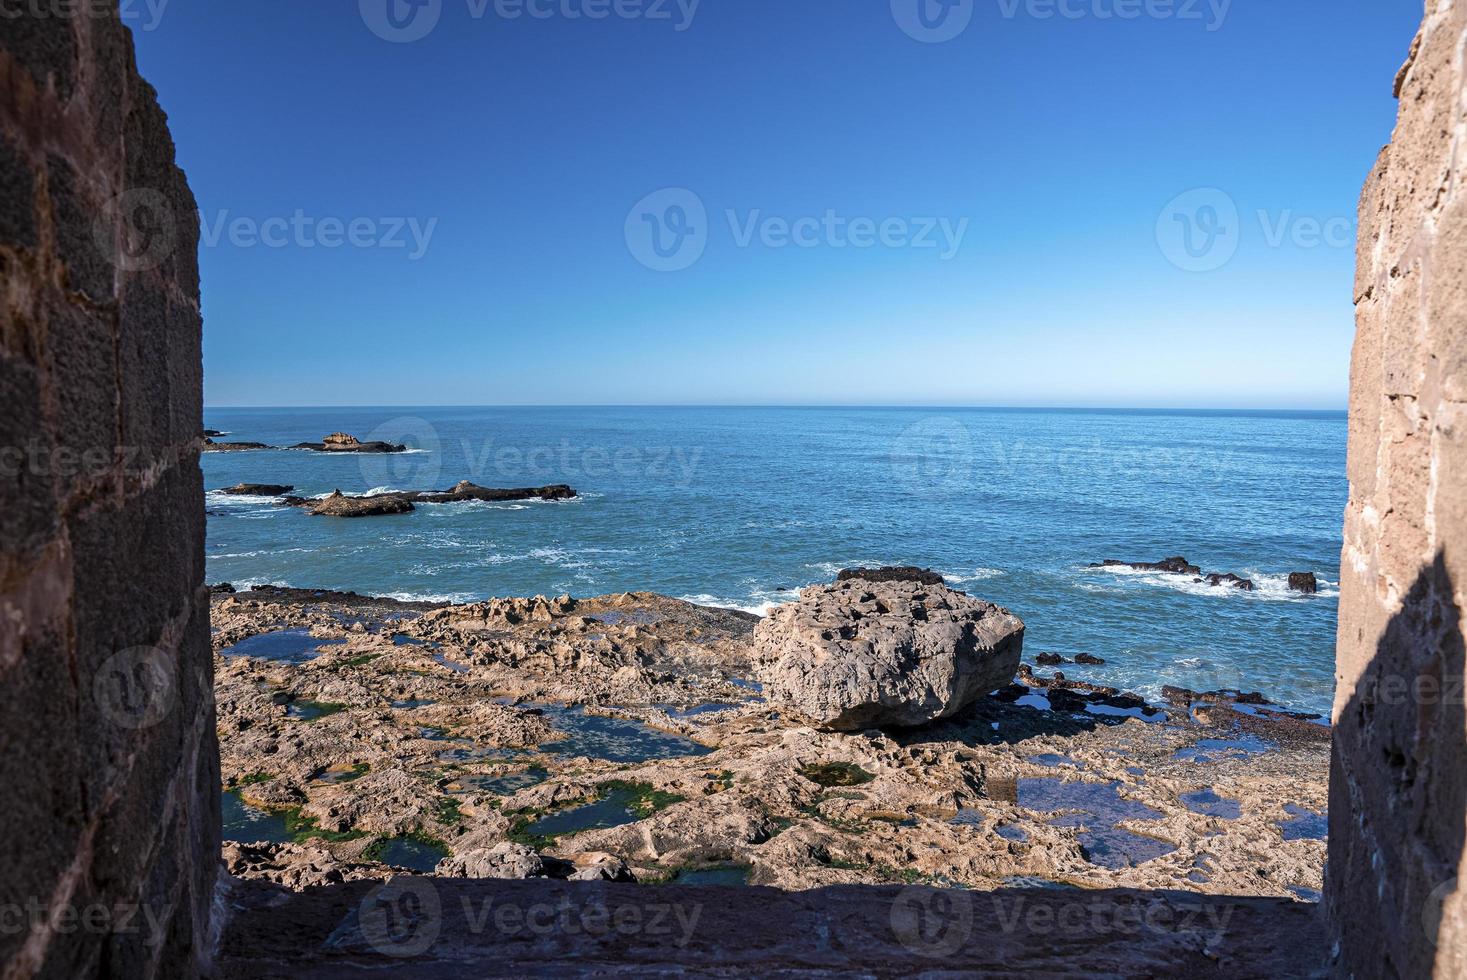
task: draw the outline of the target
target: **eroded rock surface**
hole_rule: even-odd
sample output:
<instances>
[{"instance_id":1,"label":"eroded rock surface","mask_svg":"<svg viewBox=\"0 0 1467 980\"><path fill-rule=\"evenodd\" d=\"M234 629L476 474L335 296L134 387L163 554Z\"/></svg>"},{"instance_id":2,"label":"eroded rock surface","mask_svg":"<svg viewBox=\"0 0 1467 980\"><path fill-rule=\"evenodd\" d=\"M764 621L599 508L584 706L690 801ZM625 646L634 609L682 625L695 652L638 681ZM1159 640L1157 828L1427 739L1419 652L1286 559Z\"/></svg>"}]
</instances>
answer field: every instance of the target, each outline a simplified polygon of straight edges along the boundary
<instances>
[{"instance_id":1,"label":"eroded rock surface","mask_svg":"<svg viewBox=\"0 0 1467 980\"><path fill-rule=\"evenodd\" d=\"M834 584L805 588L797 602L777 608L756 630L755 643L761 662L759 673L772 700L825 728L840 730L919 725L954 714L981 696L1009 683L1020 663L1024 624L1005 609L940 586L899 579L881 581L852 577Z\"/></svg>"},{"instance_id":2,"label":"eroded rock surface","mask_svg":"<svg viewBox=\"0 0 1467 980\"><path fill-rule=\"evenodd\" d=\"M225 789L258 813L283 821L285 843L233 839L248 846L230 863L236 875L294 886L339 875L533 873L535 854L549 879L585 878L656 883L720 867L752 884L799 890L844 884L921 883L991 890L1020 879L1089 889L1124 887L1290 898L1322 888L1323 842L1282 835L1294 807L1316 814L1324 810L1328 729L1313 722L1278 723L1243 701L1160 706L1082 680L1022 675L1021 681L922 728L844 732L818 729L763 697L756 678L755 617L641 592L587 599L535 597L438 608L311 590L263 589L213 597L219 715ZM261 634L284 635L310 650L285 661L237 655L234 645ZM1236 817L1192 810L1187 801L1204 788L1238 809ZM421 871L403 866L385 841L429 849ZM257 834L267 823L226 824L226 837Z\"/></svg>"}]
</instances>

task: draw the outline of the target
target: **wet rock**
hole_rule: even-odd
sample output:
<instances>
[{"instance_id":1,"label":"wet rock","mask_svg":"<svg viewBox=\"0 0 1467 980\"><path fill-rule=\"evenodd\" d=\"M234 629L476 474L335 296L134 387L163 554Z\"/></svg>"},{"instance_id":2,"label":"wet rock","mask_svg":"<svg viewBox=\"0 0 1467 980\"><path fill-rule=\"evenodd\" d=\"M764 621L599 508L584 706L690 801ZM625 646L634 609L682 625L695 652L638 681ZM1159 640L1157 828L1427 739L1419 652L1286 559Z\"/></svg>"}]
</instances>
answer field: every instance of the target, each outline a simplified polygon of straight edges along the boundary
<instances>
[{"instance_id":1,"label":"wet rock","mask_svg":"<svg viewBox=\"0 0 1467 980\"><path fill-rule=\"evenodd\" d=\"M474 849L445 858L438 865L435 872L439 877L490 879L525 879L545 876L545 863L532 848L525 845L506 841L489 848Z\"/></svg>"},{"instance_id":2,"label":"wet rock","mask_svg":"<svg viewBox=\"0 0 1467 980\"><path fill-rule=\"evenodd\" d=\"M1087 653L1080 653L1075 658L1075 663L1082 665L1105 665L1105 660Z\"/></svg>"},{"instance_id":3,"label":"wet rock","mask_svg":"<svg viewBox=\"0 0 1467 980\"><path fill-rule=\"evenodd\" d=\"M283 496L292 492L296 487L289 485L257 484L242 483L231 487L218 490L220 494L246 496L263 496L272 497Z\"/></svg>"},{"instance_id":4,"label":"wet rock","mask_svg":"<svg viewBox=\"0 0 1467 980\"><path fill-rule=\"evenodd\" d=\"M860 580L877 583L884 582L914 582L925 585L936 586L946 585L943 576L929 569L921 569L911 566L886 566L879 568L869 569L864 567L842 570L837 575L837 582Z\"/></svg>"},{"instance_id":5,"label":"wet rock","mask_svg":"<svg viewBox=\"0 0 1467 980\"><path fill-rule=\"evenodd\" d=\"M755 628L755 647L767 696L827 728L844 731L883 726L913 726L950 716L983 695L1010 682L1019 666L1024 628L1020 619L1001 607L940 586L930 586L908 581L872 582L861 578L803 589L798 601L778 608Z\"/></svg>"},{"instance_id":6,"label":"wet rock","mask_svg":"<svg viewBox=\"0 0 1467 980\"><path fill-rule=\"evenodd\" d=\"M212 429L204 429L202 434L204 438L209 439L216 438L224 435L225 433L221 431Z\"/></svg>"},{"instance_id":7,"label":"wet rock","mask_svg":"<svg viewBox=\"0 0 1467 980\"><path fill-rule=\"evenodd\" d=\"M1070 663L1071 661L1059 654L1048 652L1042 652L1037 655L1036 660L1036 664L1042 667L1057 666L1063 664Z\"/></svg>"},{"instance_id":8,"label":"wet rock","mask_svg":"<svg viewBox=\"0 0 1467 980\"><path fill-rule=\"evenodd\" d=\"M390 494L365 497L347 497L337 490L330 496L311 505L307 512L313 516L324 516L352 518L401 514L415 511L413 504L403 496Z\"/></svg>"},{"instance_id":9,"label":"wet rock","mask_svg":"<svg viewBox=\"0 0 1467 980\"><path fill-rule=\"evenodd\" d=\"M1137 570L1163 572L1198 576L1202 575L1200 567L1189 563L1184 557L1176 556L1156 562L1136 562L1107 559L1089 567L1129 567Z\"/></svg>"},{"instance_id":10,"label":"wet rock","mask_svg":"<svg viewBox=\"0 0 1467 980\"><path fill-rule=\"evenodd\" d=\"M1203 579L1211 586L1216 587L1227 586L1250 592L1255 590L1255 585L1253 581L1239 576L1233 573L1208 574Z\"/></svg>"},{"instance_id":11,"label":"wet rock","mask_svg":"<svg viewBox=\"0 0 1467 980\"><path fill-rule=\"evenodd\" d=\"M1318 581L1314 572L1294 572L1289 574L1287 583L1290 590L1308 594L1315 594L1318 590Z\"/></svg>"}]
</instances>

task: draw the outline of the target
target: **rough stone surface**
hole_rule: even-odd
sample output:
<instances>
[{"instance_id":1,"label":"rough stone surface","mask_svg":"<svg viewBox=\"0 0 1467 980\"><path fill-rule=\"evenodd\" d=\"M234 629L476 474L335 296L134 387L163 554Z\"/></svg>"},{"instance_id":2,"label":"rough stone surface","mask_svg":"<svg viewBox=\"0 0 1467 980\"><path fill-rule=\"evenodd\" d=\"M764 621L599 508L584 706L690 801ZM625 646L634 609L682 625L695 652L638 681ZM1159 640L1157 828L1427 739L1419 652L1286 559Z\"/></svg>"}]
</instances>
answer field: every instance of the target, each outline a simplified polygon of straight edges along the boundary
<instances>
[{"instance_id":1,"label":"rough stone surface","mask_svg":"<svg viewBox=\"0 0 1467 980\"><path fill-rule=\"evenodd\" d=\"M440 877L490 879L523 879L545 876L545 864L535 850L525 845L512 842L502 842L490 848L477 848L454 854L439 863L436 872Z\"/></svg>"},{"instance_id":2,"label":"rough stone surface","mask_svg":"<svg viewBox=\"0 0 1467 980\"><path fill-rule=\"evenodd\" d=\"M0 714L0 919L0 977L185 977L197 974L210 940L209 913L219 861L219 777L206 590L202 588L204 524L198 459L201 425L201 326L196 258L198 208L174 157L173 143L153 89L135 73L132 42L114 3L18 6L0 21L0 472ZM18 920L2 910L39 909Z\"/></svg>"},{"instance_id":3,"label":"rough stone surface","mask_svg":"<svg viewBox=\"0 0 1467 980\"><path fill-rule=\"evenodd\" d=\"M888 566L877 568L858 568L841 570L837 576L837 581L844 581L859 579L872 582L909 581L927 585L944 585L945 581L942 575L929 569L922 569L910 566Z\"/></svg>"},{"instance_id":4,"label":"rough stone surface","mask_svg":"<svg viewBox=\"0 0 1467 980\"><path fill-rule=\"evenodd\" d=\"M1369 977L1467 976L1467 893L1458 879L1467 831L1467 724L1464 720L1462 608L1467 575L1467 154L1462 137L1467 130L1467 5L1429 0L1423 26L1396 84L1401 110L1392 142L1380 155L1361 198L1356 292L1357 330L1352 361L1348 465L1350 487L1342 559L1327 890L1342 974Z\"/></svg>"},{"instance_id":5,"label":"rough stone surface","mask_svg":"<svg viewBox=\"0 0 1467 980\"><path fill-rule=\"evenodd\" d=\"M946 891L927 887L832 887L795 893L768 888L664 887L604 882L398 880L383 885L352 883L293 894L259 882L243 882L229 897L236 915L222 947L221 980L406 976L431 980L486 977L1065 977L1325 977L1323 926L1315 906L1286 900L1108 890L1009 889L993 892Z\"/></svg>"},{"instance_id":6,"label":"rough stone surface","mask_svg":"<svg viewBox=\"0 0 1467 980\"><path fill-rule=\"evenodd\" d=\"M1010 683L1019 666L1024 625L1020 619L1000 607L946 588L907 581L872 582L861 578L803 589L798 602L776 608L756 629L755 642L763 682L771 699L831 730L850 730L887 726L914 726L952 715L981 696Z\"/></svg>"}]
</instances>

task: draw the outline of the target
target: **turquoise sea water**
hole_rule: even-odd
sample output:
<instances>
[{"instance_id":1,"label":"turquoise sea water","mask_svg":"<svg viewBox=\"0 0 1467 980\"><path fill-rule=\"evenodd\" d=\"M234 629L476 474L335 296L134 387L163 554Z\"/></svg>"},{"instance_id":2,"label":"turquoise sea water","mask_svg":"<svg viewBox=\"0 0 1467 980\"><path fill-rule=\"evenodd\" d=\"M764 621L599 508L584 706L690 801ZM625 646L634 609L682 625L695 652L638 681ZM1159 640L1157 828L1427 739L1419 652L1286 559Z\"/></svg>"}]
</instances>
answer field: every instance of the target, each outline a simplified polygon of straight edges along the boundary
<instances>
[{"instance_id":1,"label":"turquoise sea water","mask_svg":"<svg viewBox=\"0 0 1467 980\"><path fill-rule=\"evenodd\" d=\"M1331 696L1341 518L1345 497L1345 413L709 408L210 409L205 422L234 440L286 445L338 432L411 445L415 451L399 456L330 456L289 450L205 455L203 465L209 491L243 482L292 484L303 494L448 487L461 480L500 487L571 483L583 496L568 502L421 504L415 514L356 520L314 518L264 499L207 496L209 580L333 588L401 597L467 600L492 596L649 590L758 612L794 596L779 589L828 580L840 568L860 564L919 564L944 572L953 586L1004 604L1025 618L1027 651L1089 652L1107 660L1105 667L1067 668L1067 674L1155 695L1162 684L1259 689L1283 703L1326 712ZM1201 585L1182 577L1089 569L1100 559L1153 560L1178 553L1210 572L1238 572L1259 583L1253 595ZM1316 571L1323 586L1318 596L1291 595L1283 585L1288 571Z\"/></svg>"}]
</instances>

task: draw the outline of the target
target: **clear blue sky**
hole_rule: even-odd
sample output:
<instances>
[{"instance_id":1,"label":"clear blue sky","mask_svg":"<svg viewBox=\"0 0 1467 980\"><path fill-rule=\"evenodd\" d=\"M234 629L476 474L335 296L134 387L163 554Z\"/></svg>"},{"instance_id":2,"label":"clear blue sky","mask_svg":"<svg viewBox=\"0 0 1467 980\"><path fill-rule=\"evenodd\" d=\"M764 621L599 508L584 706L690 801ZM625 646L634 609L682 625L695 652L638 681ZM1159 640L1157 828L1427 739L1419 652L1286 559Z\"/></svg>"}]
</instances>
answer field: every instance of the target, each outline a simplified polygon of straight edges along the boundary
<instances>
[{"instance_id":1,"label":"clear blue sky","mask_svg":"<svg viewBox=\"0 0 1467 980\"><path fill-rule=\"evenodd\" d=\"M1390 88L1421 15L1420 2L1360 0L968 0L942 17L935 0L920 20L913 0L714 0L631 0L519 0L550 16L510 18L497 0L392 1L403 31L433 29L418 41L393 42L386 0L254 0L237 3L126 0L143 72L158 88L207 228L202 257L208 405L321 405L773 403L1343 408L1351 337L1354 215L1361 183L1395 120ZM659 271L644 238L687 194L640 200L666 187L692 191L707 217L689 212L676 271ZM847 241L857 218L887 226L888 240L861 249ZM809 248L787 244L769 218L797 222ZM327 219L358 220L355 245L338 241ZM946 219L961 242L923 234L927 219ZM284 247L256 243L257 226Z\"/></svg>"}]
</instances>

